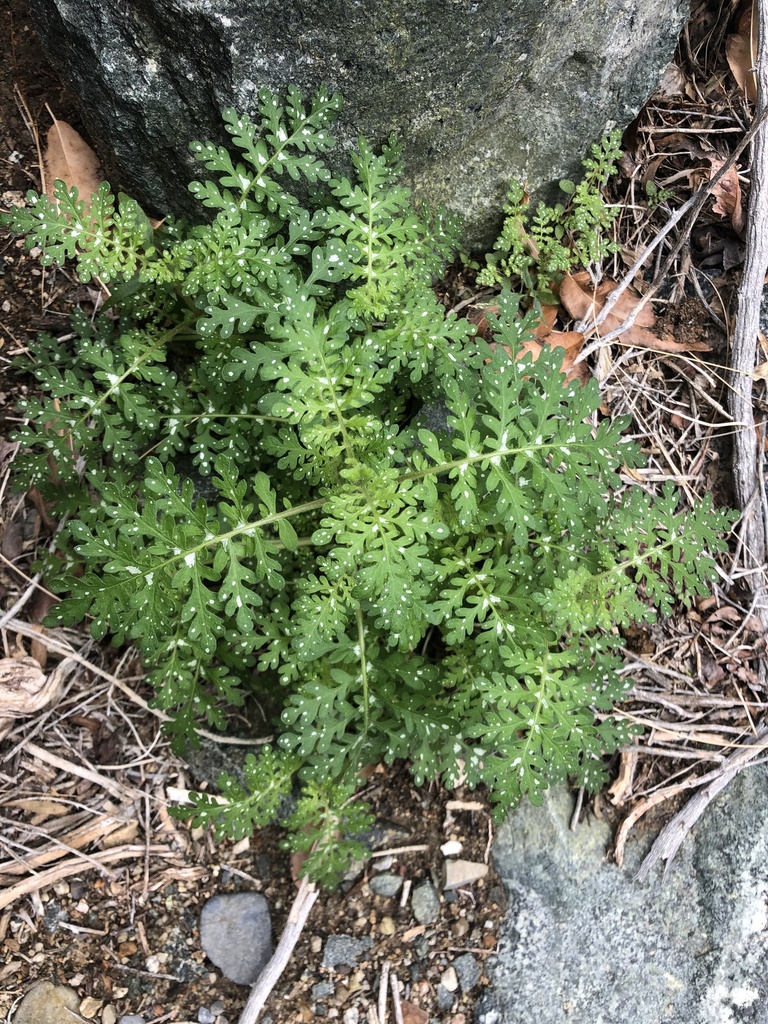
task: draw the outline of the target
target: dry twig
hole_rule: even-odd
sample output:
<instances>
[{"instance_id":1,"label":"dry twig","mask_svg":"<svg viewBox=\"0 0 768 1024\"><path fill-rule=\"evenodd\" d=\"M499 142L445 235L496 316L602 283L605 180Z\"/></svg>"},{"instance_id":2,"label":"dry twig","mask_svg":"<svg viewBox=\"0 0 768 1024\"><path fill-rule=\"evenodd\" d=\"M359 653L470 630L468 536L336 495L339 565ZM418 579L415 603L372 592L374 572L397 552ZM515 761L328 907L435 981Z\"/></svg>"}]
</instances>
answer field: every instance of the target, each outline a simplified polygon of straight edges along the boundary
<instances>
[{"instance_id":1,"label":"dry twig","mask_svg":"<svg viewBox=\"0 0 768 1024\"><path fill-rule=\"evenodd\" d=\"M742 512L741 535L746 566L751 575L751 589L755 599L755 610L768 632L768 587L766 579L766 553L768 549L768 509L765 491L758 464L762 462L765 439L765 422L756 430L752 394L756 346L760 325L760 310L768 259L768 140L763 124L768 108L768 1L758 2L759 44L756 71L758 95L755 123L759 129L754 136L746 256L738 298L738 311L733 339L730 408L736 431L734 442L734 479L737 501ZM768 670L764 662L760 666L761 682L768 681Z\"/></svg>"},{"instance_id":2,"label":"dry twig","mask_svg":"<svg viewBox=\"0 0 768 1024\"><path fill-rule=\"evenodd\" d=\"M285 969L313 906L319 895L316 886L305 878L302 881L298 892L289 913L288 918L279 943L275 952L252 989L238 1024L255 1024L269 995Z\"/></svg>"},{"instance_id":3,"label":"dry twig","mask_svg":"<svg viewBox=\"0 0 768 1024\"><path fill-rule=\"evenodd\" d=\"M674 858L682 843L690 830L706 809L712 799L728 785L732 778L768 749L768 726L762 726L758 731L757 742L741 748L734 752L723 765L701 779L691 780L693 784L707 783L705 788L695 795L676 816L664 826L649 852L643 861L636 877L640 881L644 880L659 860L666 860L664 875L668 873Z\"/></svg>"}]
</instances>

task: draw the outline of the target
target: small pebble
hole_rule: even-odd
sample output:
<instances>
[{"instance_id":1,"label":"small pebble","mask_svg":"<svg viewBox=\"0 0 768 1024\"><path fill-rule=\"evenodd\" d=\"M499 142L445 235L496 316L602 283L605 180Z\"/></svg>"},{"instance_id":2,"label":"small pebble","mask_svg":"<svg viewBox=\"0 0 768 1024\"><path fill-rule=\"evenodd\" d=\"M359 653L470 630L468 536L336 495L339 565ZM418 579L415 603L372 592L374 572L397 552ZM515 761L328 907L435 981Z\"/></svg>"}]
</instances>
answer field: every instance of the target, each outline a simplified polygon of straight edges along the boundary
<instances>
[{"instance_id":1,"label":"small pebble","mask_svg":"<svg viewBox=\"0 0 768 1024\"><path fill-rule=\"evenodd\" d=\"M430 924L436 921L440 912L440 902L434 887L430 881L425 881L416 887L413 891L411 902L414 916L419 924Z\"/></svg>"},{"instance_id":2,"label":"small pebble","mask_svg":"<svg viewBox=\"0 0 768 1024\"><path fill-rule=\"evenodd\" d=\"M479 882L488 874L488 865L481 862L473 862L465 860L448 860L445 864L445 879L443 888L448 891Z\"/></svg>"},{"instance_id":3,"label":"small pebble","mask_svg":"<svg viewBox=\"0 0 768 1024\"><path fill-rule=\"evenodd\" d=\"M446 1011L451 1009L455 1001L454 995L441 984L436 985L436 991L438 1006L440 1010Z\"/></svg>"},{"instance_id":4,"label":"small pebble","mask_svg":"<svg viewBox=\"0 0 768 1024\"><path fill-rule=\"evenodd\" d=\"M467 953L453 960L452 966L457 976L463 992L468 992L478 984L480 980L480 969L476 958L471 953Z\"/></svg>"},{"instance_id":5,"label":"small pebble","mask_svg":"<svg viewBox=\"0 0 768 1024\"><path fill-rule=\"evenodd\" d=\"M224 1012L225 1008L225 1003L221 1000L217 1000L211 1004L210 1007L211 1012L218 1016Z\"/></svg>"},{"instance_id":6,"label":"small pebble","mask_svg":"<svg viewBox=\"0 0 768 1024\"><path fill-rule=\"evenodd\" d=\"M384 897L390 898L396 896L400 891L403 884L403 879L398 875L391 873L383 873L370 878L368 884L371 891L375 894Z\"/></svg>"},{"instance_id":7,"label":"small pebble","mask_svg":"<svg viewBox=\"0 0 768 1024\"><path fill-rule=\"evenodd\" d=\"M146 1020L143 1016L132 1014L124 1015L119 1018L117 1024L147 1024Z\"/></svg>"},{"instance_id":8,"label":"small pebble","mask_svg":"<svg viewBox=\"0 0 768 1024\"><path fill-rule=\"evenodd\" d=\"M452 857L459 856L463 849L462 843L456 840L449 840L440 847L443 856L448 857Z\"/></svg>"},{"instance_id":9,"label":"small pebble","mask_svg":"<svg viewBox=\"0 0 768 1024\"><path fill-rule=\"evenodd\" d=\"M230 980L238 984L247 985L253 984L261 973L272 955L272 938L271 917L267 901L261 894L253 892L238 893L214 896L206 902L202 909L200 920L200 942L207 956Z\"/></svg>"},{"instance_id":10,"label":"small pebble","mask_svg":"<svg viewBox=\"0 0 768 1024\"><path fill-rule=\"evenodd\" d=\"M459 981L456 970L452 967L450 967L443 973L440 984L449 992L455 992L459 985Z\"/></svg>"},{"instance_id":11,"label":"small pebble","mask_svg":"<svg viewBox=\"0 0 768 1024\"><path fill-rule=\"evenodd\" d=\"M197 1018L198 1024L215 1024L216 1016L209 1008L203 1007L198 1008Z\"/></svg>"},{"instance_id":12,"label":"small pebble","mask_svg":"<svg viewBox=\"0 0 768 1024\"><path fill-rule=\"evenodd\" d=\"M327 939L323 953L322 966L333 968L341 966L352 966L356 964L358 958L368 950L373 943L373 939L369 936L358 939L348 935L331 935Z\"/></svg>"},{"instance_id":13,"label":"small pebble","mask_svg":"<svg viewBox=\"0 0 768 1024\"><path fill-rule=\"evenodd\" d=\"M117 1011L113 1004L110 1003L105 1006L102 1012L102 1024L116 1024L117 1018Z\"/></svg>"},{"instance_id":14,"label":"small pebble","mask_svg":"<svg viewBox=\"0 0 768 1024\"><path fill-rule=\"evenodd\" d=\"M322 937L315 935L313 935L310 940L310 948L311 952L316 954L320 952L322 948Z\"/></svg>"},{"instance_id":15,"label":"small pebble","mask_svg":"<svg viewBox=\"0 0 768 1024\"><path fill-rule=\"evenodd\" d=\"M88 1018L93 1018L101 1009L104 1004L103 999L96 999L90 996L85 998L80 1002L79 1011L82 1016Z\"/></svg>"},{"instance_id":16,"label":"small pebble","mask_svg":"<svg viewBox=\"0 0 768 1024\"><path fill-rule=\"evenodd\" d=\"M381 935L388 936L393 935L397 929L392 918L388 916L384 916L379 923L379 931Z\"/></svg>"},{"instance_id":17,"label":"small pebble","mask_svg":"<svg viewBox=\"0 0 768 1024\"><path fill-rule=\"evenodd\" d=\"M333 996L335 993L335 985L331 982L325 981L315 984L312 988L312 995L313 999L319 999Z\"/></svg>"},{"instance_id":18,"label":"small pebble","mask_svg":"<svg viewBox=\"0 0 768 1024\"><path fill-rule=\"evenodd\" d=\"M16 1010L13 1019L15 1024L58 1024L68 1016L74 1018L79 1006L80 1000L76 992L67 986L56 986L48 981L40 981L31 986Z\"/></svg>"},{"instance_id":19,"label":"small pebble","mask_svg":"<svg viewBox=\"0 0 768 1024\"><path fill-rule=\"evenodd\" d=\"M352 1007L345 1011L343 1019L344 1024L359 1024L359 1009Z\"/></svg>"}]
</instances>

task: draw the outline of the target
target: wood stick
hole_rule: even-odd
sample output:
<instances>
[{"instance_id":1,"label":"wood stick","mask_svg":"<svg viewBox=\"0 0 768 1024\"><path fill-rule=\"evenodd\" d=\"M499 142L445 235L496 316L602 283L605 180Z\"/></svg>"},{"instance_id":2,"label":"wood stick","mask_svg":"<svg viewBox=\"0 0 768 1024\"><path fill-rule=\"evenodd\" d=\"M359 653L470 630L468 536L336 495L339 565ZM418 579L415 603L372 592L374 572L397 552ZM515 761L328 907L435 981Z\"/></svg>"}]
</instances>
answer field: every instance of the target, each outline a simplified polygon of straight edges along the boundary
<instances>
[{"instance_id":1,"label":"wood stick","mask_svg":"<svg viewBox=\"0 0 768 1024\"><path fill-rule=\"evenodd\" d=\"M689 831L701 816L713 798L727 786L734 776L747 767L760 753L764 753L768 748L768 726L763 725L758 731L758 742L745 749L739 749L719 768L706 776L711 780L705 788L695 795L675 817L664 826L641 865L636 876L637 881L644 880L657 862L662 859L666 861L664 876L669 872L672 862Z\"/></svg>"},{"instance_id":2,"label":"wood stick","mask_svg":"<svg viewBox=\"0 0 768 1024\"><path fill-rule=\"evenodd\" d=\"M738 307L732 347L730 409L735 426L733 467L736 498L742 512L741 531L745 568L752 571L751 587L756 613L768 631L768 589L766 583L766 554L768 550L768 512L764 487L758 463L763 460L764 425L756 432L752 391L757 339L760 327L760 311L768 259L768 140L762 123L753 141L746 256L738 296ZM755 71L758 91L756 122L761 122L768 109L768 0L761 0L757 5L759 28L759 45ZM763 660L759 668L760 680L764 684L768 678L768 668Z\"/></svg>"},{"instance_id":3,"label":"wood stick","mask_svg":"<svg viewBox=\"0 0 768 1024\"><path fill-rule=\"evenodd\" d=\"M383 966L380 978L378 1000L378 1018L379 1024L386 1024L387 1012L387 995L390 970L390 964L388 960Z\"/></svg>"},{"instance_id":4,"label":"wood stick","mask_svg":"<svg viewBox=\"0 0 768 1024\"><path fill-rule=\"evenodd\" d=\"M78 856L39 874L33 875L0 891L0 910L11 904L20 897L40 890L56 883L64 878L87 870L94 861L98 861L98 867L106 871L106 865L126 859L135 859L144 854L145 849L143 845L130 845L90 855L88 859ZM172 853L167 846L149 847L152 855Z\"/></svg>"},{"instance_id":5,"label":"wood stick","mask_svg":"<svg viewBox=\"0 0 768 1024\"><path fill-rule=\"evenodd\" d=\"M283 972L289 960L319 893L314 883L309 882L305 877L302 881L289 913L287 921L277 948L253 987L238 1024L255 1024L264 1006L267 999Z\"/></svg>"}]
</instances>

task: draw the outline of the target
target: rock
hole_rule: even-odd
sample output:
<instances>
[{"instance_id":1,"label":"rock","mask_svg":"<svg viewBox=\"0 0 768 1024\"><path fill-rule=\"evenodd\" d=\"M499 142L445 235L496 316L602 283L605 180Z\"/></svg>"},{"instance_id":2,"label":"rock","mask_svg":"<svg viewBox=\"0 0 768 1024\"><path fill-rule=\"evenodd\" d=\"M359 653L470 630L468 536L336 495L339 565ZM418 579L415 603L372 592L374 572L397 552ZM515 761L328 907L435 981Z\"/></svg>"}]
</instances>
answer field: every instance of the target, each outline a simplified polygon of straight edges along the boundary
<instances>
[{"instance_id":1,"label":"rock","mask_svg":"<svg viewBox=\"0 0 768 1024\"><path fill-rule=\"evenodd\" d=\"M643 883L634 878L651 840L629 843L624 869L606 861L605 852L613 836L607 824L593 820L572 833L568 826L573 802L562 788L546 793L543 806L520 805L497 832L493 858L509 895L509 909L500 935L499 952L488 965L493 990L478 1006L477 1024L519 1024L552 1019L552 1007L567 1007L568 1024L659 1024L728 1024L766 1021L765 963L768 956L768 815L768 768L762 764L743 771L715 798L683 844L663 881L660 867Z\"/></svg>"},{"instance_id":2,"label":"rock","mask_svg":"<svg viewBox=\"0 0 768 1024\"><path fill-rule=\"evenodd\" d=\"M313 999L318 999L327 998L333 996L335 992L335 985L331 982L326 981L315 984L312 988L312 995Z\"/></svg>"},{"instance_id":3,"label":"rock","mask_svg":"<svg viewBox=\"0 0 768 1024\"><path fill-rule=\"evenodd\" d=\"M438 1008L443 1011L449 1010L453 1007L455 1000L454 994L447 989L442 984L438 984L435 989L437 998Z\"/></svg>"},{"instance_id":4,"label":"rock","mask_svg":"<svg viewBox=\"0 0 768 1024\"><path fill-rule=\"evenodd\" d=\"M420 924L430 924L437 920L440 912L440 901L434 887L430 881L425 881L414 888L411 899L413 915Z\"/></svg>"},{"instance_id":5,"label":"rock","mask_svg":"<svg viewBox=\"0 0 768 1024\"><path fill-rule=\"evenodd\" d=\"M202 947L209 958L230 980L238 984L251 985L256 981L272 955L272 933L270 912L266 899L259 893L246 892L213 896L203 907L200 920L200 938Z\"/></svg>"},{"instance_id":6,"label":"rock","mask_svg":"<svg viewBox=\"0 0 768 1024\"><path fill-rule=\"evenodd\" d=\"M440 849L444 857L452 857L459 856L463 849L462 843L456 840L450 840L443 844Z\"/></svg>"},{"instance_id":7,"label":"rock","mask_svg":"<svg viewBox=\"0 0 768 1024\"><path fill-rule=\"evenodd\" d=\"M64 1020L70 1020L74 1024L82 1019L79 1014L80 998L74 990L67 986L57 986L48 981L39 981L32 986L24 997L16 1010L13 1019L14 1024L60 1024Z\"/></svg>"},{"instance_id":8,"label":"rock","mask_svg":"<svg viewBox=\"0 0 768 1024\"><path fill-rule=\"evenodd\" d=\"M478 984L480 980L480 971L478 963L475 957L471 953L467 953L453 960L452 965L456 973L463 992L468 992Z\"/></svg>"},{"instance_id":9,"label":"rock","mask_svg":"<svg viewBox=\"0 0 768 1024\"><path fill-rule=\"evenodd\" d=\"M384 916L379 923L379 933L385 936L389 936L394 934L396 930L395 922L390 916Z\"/></svg>"},{"instance_id":10,"label":"rock","mask_svg":"<svg viewBox=\"0 0 768 1024\"><path fill-rule=\"evenodd\" d=\"M322 966L332 968L342 965L355 966L358 958L366 952L373 944L373 939L369 936L358 939L347 935L331 935L327 939L323 953Z\"/></svg>"},{"instance_id":11,"label":"rock","mask_svg":"<svg viewBox=\"0 0 768 1024\"><path fill-rule=\"evenodd\" d=\"M114 183L156 213L201 213L190 201L186 183L201 172L193 168L187 144L193 140L225 141L219 111L228 105L255 114L260 86L283 94L289 83L312 95L323 82L342 92L347 102L334 133L340 143L331 162L334 171L348 172L347 151L361 133L380 145L393 130L403 138L407 177L419 198L448 203L467 216L468 244L487 249L495 238L509 178L525 179L533 189L577 173L581 155L611 125L628 125L651 93L672 56L689 7L685 0L623 0L607 9L604 0L580 0L579 5L523 0L380 0L375 5L352 0L320 0L310 5L273 0L101 0L96 4L70 0L30 0L30 11L51 64L79 100L82 118Z\"/></svg>"},{"instance_id":12,"label":"rock","mask_svg":"<svg viewBox=\"0 0 768 1024\"><path fill-rule=\"evenodd\" d=\"M119 1018L117 1024L147 1024L146 1019L140 1015L128 1014L129 1015L124 1015Z\"/></svg>"},{"instance_id":13,"label":"rock","mask_svg":"<svg viewBox=\"0 0 768 1024\"><path fill-rule=\"evenodd\" d=\"M370 890L377 895L390 898L396 896L401 890L403 883L403 879L398 875L391 873L384 873L370 878L368 883Z\"/></svg>"},{"instance_id":14,"label":"rock","mask_svg":"<svg viewBox=\"0 0 768 1024\"><path fill-rule=\"evenodd\" d=\"M215 1024L216 1016L208 1007L200 1007L197 1016L198 1024Z\"/></svg>"},{"instance_id":15,"label":"rock","mask_svg":"<svg viewBox=\"0 0 768 1024\"><path fill-rule=\"evenodd\" d=\"M441 977L440 984L449 992L455 992L459 985L459 980L455 968L451 966L445 970Z\"/></svg>"},{"instance_id":16,"label":"rock","mask_svg":"<svg viewBox=\"0 0 768 1024\"><path fill-rule=\"evenodd\" d=\"M444 868L444 890L451 891L474 883L488 874L488 865L481 862L473 862L465 860L458 859L446 861Z\"/></svg>"}]
</instances>

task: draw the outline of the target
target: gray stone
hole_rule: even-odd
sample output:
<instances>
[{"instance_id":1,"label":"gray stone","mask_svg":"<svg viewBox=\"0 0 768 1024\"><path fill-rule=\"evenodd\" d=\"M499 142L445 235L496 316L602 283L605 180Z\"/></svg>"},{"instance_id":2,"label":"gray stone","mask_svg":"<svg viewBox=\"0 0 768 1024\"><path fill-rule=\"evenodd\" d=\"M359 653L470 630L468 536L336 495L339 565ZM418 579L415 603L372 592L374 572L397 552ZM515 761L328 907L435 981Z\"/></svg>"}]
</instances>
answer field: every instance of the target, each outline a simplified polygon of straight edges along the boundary
<instances>
[{"instance_id":1,"label":"gray stone","mask_svg":"<svg viewBox=\"0 0 768 1024\"><path fill-rule=\"evenodd\" d=\"M313 985L312 990L312 997L315 999L326 998L334 995L335 991L335 985L331 982L325 981Z\"/></svg>"},{"instance_id":2,"label":"gray stone","mask_svg":"<svg viewBox=\"0 0 768 1024\"><path fill-rule=\"evenodd\" d=\"M201 211L192 205L185 187L195 173L187 146L191 140L225 140L219 113L227 105L255 114L260 86L281 93L294 83L308 96L324 83L344 94L346 105L335 132L341 144L331 162L334 171L348 172L347 152L360 134L380 145L393 130L403 139L407 177L419 198L447 203L467 216L468 244L488 248L495 235L509 178L526 179L533 190L576 173L586 148L612 125L627 125L643 105L670 61L689 7L685 0L459 0L316 0L311 5L290 0L109 0L30 0L30 10L49 60L79 100L82 118L114 183L156 213Z\"/></svg>"},{"instance_id":3,"label":"gray stone","mask_svg":"<svg viewBox=\"0 0 768 1024\"><path fill-rule=\"evenodd\" d=\"M440 911L440 902L436 890L430 881L425 881L414 888L411 899L413 915L420 924L429 924L434 922L438 919Z\"/></svg>"},{"instance_id":4,"label":"gray stone","mask_svg":"<svg viewBox=\"0 0 768 1024\"><path fill-rule=\"evenodd\" d=\"M435 988L437 998L438 1008L443 1011L451 1010L455 1002L455 995L439 983Z\"/></svg>"},{"instance_id":5,"label":"gray stone","mask_svg":"<svg viewBox=\"0 0 768 1024\"><path fill-rule=\"evenodd\" d=\"M468 992L478 984L480 979L480 969L476 958L470 953L466 953L452 961L452 965L456 972L463 992Z\"/></svg>"},{"instance_id":6,"label":"gray stone","mask_svg":"<svg viewBox=\"0 0 768 1024\"><path fill-rule=\"evenodd\" d=\"M146 1019L142 1016L134 1014L129 1014L120 1017L117 1022L117 1024L147 1024Z\"/></svg>"},{"instance_id":7,"label":"gray stone","mask_svg":"<svg viewBox=\"0 0 768 1024\"><path fill-rule=\"evenodd\" d=\"M251 985L256 981L272 955L272 934L271 919L267 901L261 894L247 892L213 896L203 907L200 920L200 934L201 944L207 956L230 980L243 985Z\"/></svg>"},{"instance_id":8,"label":"gray stone","mask_svg":"<svg viewBox=\"0 0 768 1024\"><path fill-rule=\"evenodd\" d=\"M57 1024L66 1019L76 1022L84 1020L77 1012L81 1001L76 991L67 986L58 986L48 981L39 981L32 985L18 1006L13 1018L15 1024Z\"/></svg>"},{"instance_id":9,"label":"gray stone","mask_svg":"<svg viewBox=\"0 0 768 1024\"><path fill-rule=\"evenodd\" d=\"M390 898L395 897L401 890L403 883L401 876L391 873L381 873L383 874L372 876L369 880L368 885L372 892L380 896Z\"/></svg>"},{"instance_id":10,"label":"gray stone","mask_svg":"<svg viewBox=\"0 0 768 1024\"><path fill-rule=\"evenodd\" d=\"M325 967L334 968L340 965L353 966L357 963L358 958L366 952L374 943L370 936L358 939L347 935L330 935L327 940L323 953L322 965Z\"/></svg>"},{"instance_id":11,"label":"gray stone","mask_svg":"<svg viewBox=\"0 0 768 1024\"><path fill-rule=\"evenodd\" d=\"M624 869L608 862L604 854L612 836L606 823L592 821L570 832L571 799L562 789L547 793L542 807L524 805L514 811L496 835L494 861L509 895L509 907L500 938L500 952L488 966L493 989L479 1004L475 1024L519 1024L563 1018L574 1024L761 1024L768 1020L768 909L768 767L759 765L743 772L713 801L685 841L664 879L659 867L642 883L635 876L651 840L629 844Z\"/></svg>"},{"instance_id":12,"label":"gray stone","mask_svg":"<svg viewBox=\"0 0 768 1024\"><path fill-rule=\"evenodd\" d=\"M216 1016L208 1007L199 1007L197 1016L198 1024L215 1024Z\"/></svg>"}]
</instances>

